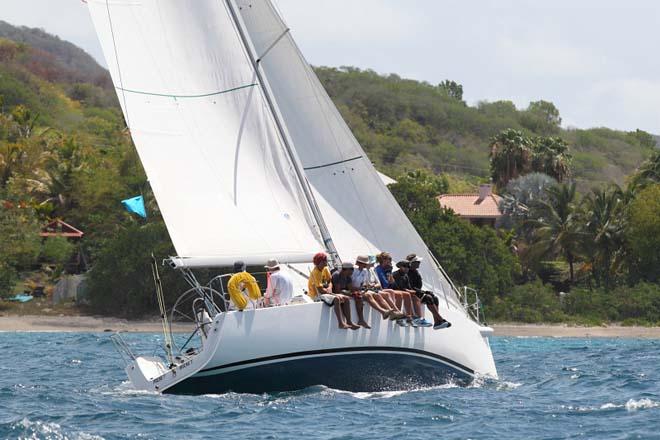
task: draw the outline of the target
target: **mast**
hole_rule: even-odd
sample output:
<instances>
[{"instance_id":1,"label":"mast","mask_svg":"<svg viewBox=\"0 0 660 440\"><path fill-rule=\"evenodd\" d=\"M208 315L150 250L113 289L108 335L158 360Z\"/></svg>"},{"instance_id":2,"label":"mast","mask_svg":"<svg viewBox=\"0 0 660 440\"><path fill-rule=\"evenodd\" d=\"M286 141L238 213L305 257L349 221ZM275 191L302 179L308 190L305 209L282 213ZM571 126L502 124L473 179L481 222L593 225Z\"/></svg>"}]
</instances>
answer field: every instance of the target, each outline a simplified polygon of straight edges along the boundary
<instances>
[{"instance_id":1,"label":"mast","mask_svg":"<svg viewBox=\"0 0 660 440\"><path fill-rule=\"evenodd\" d=\"M291 161L296 175L302 187L305 198L320 232L325 248L329 255L332 263L336 266L341 264L341 260L339 256L327 226L312 191L311 186L305 175L304 170L294 150L289 136L282 121L281 115L273 98L270 90L259 67L259 63L260 59L256 59L251 43L243 26L241 17L237 14L234 0L226 0L227 7L252 65L259 84L263 92L270 111L274 119L276 126L285 146L285 150ZM271 47L277 44L278 40Z\"/></svg>"}]
</instances>

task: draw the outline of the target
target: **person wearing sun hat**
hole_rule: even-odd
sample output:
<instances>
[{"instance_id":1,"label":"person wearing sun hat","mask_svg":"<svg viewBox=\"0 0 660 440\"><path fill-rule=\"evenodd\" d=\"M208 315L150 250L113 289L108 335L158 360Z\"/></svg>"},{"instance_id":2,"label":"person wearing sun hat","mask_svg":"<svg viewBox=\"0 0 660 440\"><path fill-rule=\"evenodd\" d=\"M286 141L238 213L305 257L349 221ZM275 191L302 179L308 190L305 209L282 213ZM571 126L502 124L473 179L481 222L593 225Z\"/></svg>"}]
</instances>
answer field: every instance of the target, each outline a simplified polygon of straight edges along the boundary
<instances>
[{"instance_id":1,"label":"person wearing sun hat","mask_svg":"<svg viewBox=\"0 0 660 440\"><path fill-rule=\"evenodd\" d=\"M291 278L287 273L280 270L280 266L278 260L274 259L270 259L264 267L267 271L267 279L268 279L266 291L264 297L268 305L283 305L289 303L293 294L293 284Z\"/></svg>"},{"instance_id":2,"label":"person wearing sun hat","mask_svg":"<svg viewBox=\"0 0 660 440\"><path fill-rule=\"evenodd\" d=\"M332 276L332 283L333 293L343 300L342 307L348 325L355 329L351 322L350 299L353 298L355 302L358 319L357 325L368 329L371 328L364 319L363 312L363 300L361 292L353 289L352 275L354 271L354 264L349 262L344 262L339 270L335 271Z\"/></svg>"},{"instance_id":3,"label":"person wearing sun hat","mask_svg":"<svg viewBox=\"0 0 660 440\"><path fill-rule=\"evenodd\" d=\"M356 263L357 269L353 271L352 280L352 287L354 292L362 292L363 296L373 309L381 313L383 319L387 319L394 312L380 296L369 290L372 286L370 282L370 272L369 267L370 263L369 256L365 255L359 255L356 259Z\"/></svg>"},{"instance_id":4,"label":"person wearing sun hat","mask_svg":"<svg viewBox=\"0 0 660 440\"><path fill-rule=\"evenodd\" d=\"M408 255L405 260L409 262L408 278L410 283L410 287L414 290L416 296L431 312L434 318L433 329L439 329L451 327L451 323L443 318L439 313L438 307L439 303L438 297L432 292L423 289L423 282L422 277L418 270L422 260L422 258L413 253Z\"/></svg>"}]
</instances>

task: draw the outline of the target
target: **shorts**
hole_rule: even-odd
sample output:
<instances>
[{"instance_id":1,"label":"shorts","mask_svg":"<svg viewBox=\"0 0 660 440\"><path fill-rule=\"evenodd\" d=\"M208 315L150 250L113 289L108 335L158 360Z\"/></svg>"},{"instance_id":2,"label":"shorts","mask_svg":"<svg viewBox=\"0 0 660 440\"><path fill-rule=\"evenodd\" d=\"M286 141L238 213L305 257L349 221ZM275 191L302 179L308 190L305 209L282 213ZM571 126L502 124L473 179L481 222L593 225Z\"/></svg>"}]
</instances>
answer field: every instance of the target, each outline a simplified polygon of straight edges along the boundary
<instances>
[{"instance_id":1,"label":"shorts","mask_svg":"<svg viewBox=\"0 0 660 440\"><path fill-rule=\"evenodd\" d=\"M425 291L419 289L415 289L415 296L419 298L423 304L429 305L434 304L437 306L439 305L439 300L437 296L431 292Z\"/></svg>"}]
</instances>

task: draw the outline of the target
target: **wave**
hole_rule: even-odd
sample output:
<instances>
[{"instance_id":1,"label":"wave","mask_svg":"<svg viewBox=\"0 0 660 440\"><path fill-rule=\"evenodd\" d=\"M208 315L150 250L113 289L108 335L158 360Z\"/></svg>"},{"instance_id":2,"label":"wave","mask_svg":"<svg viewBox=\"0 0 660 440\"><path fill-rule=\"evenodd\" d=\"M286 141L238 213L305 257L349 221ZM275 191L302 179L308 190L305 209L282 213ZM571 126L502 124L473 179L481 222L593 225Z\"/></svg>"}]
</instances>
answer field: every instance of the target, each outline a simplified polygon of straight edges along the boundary
<instances>
[{"instance_id":1,"label":"wave","mask_svg":"<svg viewBox=\"0 0 660 440\"><path fill-rule=\"evenodd\" d=\"M15 423L12 427L12 430L21 432L26 435L19 438L32 439L38 439L45 438L55 440L104 440L104 438L100 436L80 431L68 433L58 424L52 422L32 421L24 417L20 422Z\"/></svg>"},{"instance_id":2,"label":"wave","mask_svg":"<svg viewBox=\"0 0 660 440\"><path fill-rule=\"evenodd\" d=\"M625 409L629 412L645 409L660 408L660 402L655 401L648 398L643 398L639 399L629 399L625 404L619 404L608 402L599 406L572 406L570 405L566 406L562 405L562 408L572 411L583 412L589 412L613 410Z\"/></svg>"}]
</instances>

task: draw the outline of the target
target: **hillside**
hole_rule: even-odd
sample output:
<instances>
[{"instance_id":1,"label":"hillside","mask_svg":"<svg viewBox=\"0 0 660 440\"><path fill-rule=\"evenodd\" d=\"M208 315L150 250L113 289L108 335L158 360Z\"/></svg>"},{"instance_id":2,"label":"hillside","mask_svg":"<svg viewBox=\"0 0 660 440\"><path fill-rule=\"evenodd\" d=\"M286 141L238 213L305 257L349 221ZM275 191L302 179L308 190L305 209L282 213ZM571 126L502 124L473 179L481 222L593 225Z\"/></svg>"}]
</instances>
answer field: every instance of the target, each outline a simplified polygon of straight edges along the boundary
<instances>
[{"instance_id":1,"label":"hillside","mask_svg":"<svg viewBox=\"0 0 660 440\"><path fill-rule=\"evenodd\" d=\"M50 76L44 79L55 82L80 83L90 83L111 90L112 84L107 71L102 67L85 51L71 43L63 40L40 29L24 27L17 27L0 20L0 37L27 45L30 49L29 63L35 67L39 66L43 73L50 72Z\"/></svg>"},{"instance_id":2,"label":"hillside","mask_svg":"<svg viewBox=\"0 0 660 440\"><path fill-rule=\"evenodd\" d=\"M519 129L530 135L561 136L570 144L573 157L573 176L583 190L613 181L621 184L649 154L653 144L658 139L643 132L630 133L602 128L565 130L558 127L561 120L559 110L551 103L540 101L525 109L517 109L510 101L482 102L475 106L468 106L462 100L462 86L449 80L437 85L400 78L396 74L380 75L367 69L318 67L317 74L372 160L384 172L393 175L412 169L427 168L436 173L447 173L453 176L459 190L464 189L465 183L474 184L489 179L488 140L502 130L509 128ZM57 100L50 95L58 92L77 102L86 102L94 107L118 107L108 72L80 48L38 29L19 27L0 21L0 37L21 43L20 53L14 57L14 62L33 75L27 76L11 70L0 54L0 69L8 74L0 77L0 91L7 106L25 103L49 121L52 112L61 120L75 120L78 109L57 109ZM41 92L36 94L23 93L25 88L18 83ZM36 85L35 77L46 82Z\"/></svg>"},{"instance_id":3,"label":"hillside","mask_svg":"<svg viewBox=\"0 0 660 440\"><path fill-rule=\"evenodd\" d=\"M638 131L630 133L602 128L565 130L560 128L561 117L558 109L551 103L540 101L533 103L526 109L517 109L511 101L481 102L472 108L462 101L462 87L454 82L446 81L438 85L404 79L394 74L383 76L367 69L319 67L317 72L324 85L373 161L386 172L395 175L405 170L428 167L435 172L450 173L465 178L487 179L489 174L488 144L491 137L507 128L514 128L533 136L560 136L568 142L572 151L574 177L583 189L613 181L621 184L650 153L656 139L646 133Z\"/></svg>"}]
</instances>

